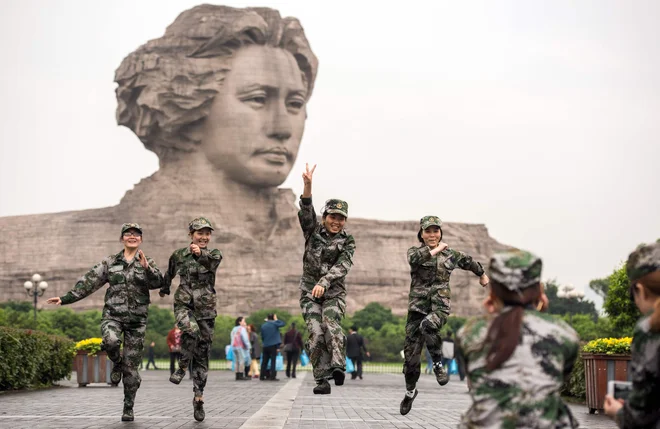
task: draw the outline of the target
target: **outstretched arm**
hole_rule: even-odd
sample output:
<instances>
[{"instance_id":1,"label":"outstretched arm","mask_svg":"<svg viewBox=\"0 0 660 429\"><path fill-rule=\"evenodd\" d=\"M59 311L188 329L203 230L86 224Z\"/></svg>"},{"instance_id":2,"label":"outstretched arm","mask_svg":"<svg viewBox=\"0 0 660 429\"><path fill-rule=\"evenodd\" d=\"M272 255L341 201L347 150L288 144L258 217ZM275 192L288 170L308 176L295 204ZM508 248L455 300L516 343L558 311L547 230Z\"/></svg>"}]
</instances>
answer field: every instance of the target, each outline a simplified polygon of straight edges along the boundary
<instances>
[{"instance_id":1,"label":"outstretched arm","mask_svg":"<svg viewBox=\"0 0 660 429\"><path fill-rule=\"evenodd\" d=\"M65 305L74 303L88 296L102 287L108 280L108 261L105 259L95 266L82 277L78 281L72 290L61 297L50 298L47 302L50 304L60 304Z\"/></svg>"},{"instance_id":2,"label":"outstretched arm","mask_svg":"<svg viewBox=\"0 0 660 429\"><path fill-rule=\"evenodd\" d=\"M464 270L471 271L476 275L480 277L480 285L485 286L489 283L489 279L485 272L483 267L478 261L474 261L472 257L463 252L457 251L452 249L453 256L455 257L456 263L458 267Z\"/></svg>"},{"instance_id":3,"label":"outstretched arm","mask_svg":"<svg viewBox=\"0 0 660 429\"><path fill-rule=\"evenodd\" d=\"M308 164L306 164L306 171L302 174L304 185L303 193L301 196L300 209L298 213L300 224L306 240L311 235L318 223L317 217L312 202L312 178L316 165L310 170Z\"/></svg>"}]
</instances>

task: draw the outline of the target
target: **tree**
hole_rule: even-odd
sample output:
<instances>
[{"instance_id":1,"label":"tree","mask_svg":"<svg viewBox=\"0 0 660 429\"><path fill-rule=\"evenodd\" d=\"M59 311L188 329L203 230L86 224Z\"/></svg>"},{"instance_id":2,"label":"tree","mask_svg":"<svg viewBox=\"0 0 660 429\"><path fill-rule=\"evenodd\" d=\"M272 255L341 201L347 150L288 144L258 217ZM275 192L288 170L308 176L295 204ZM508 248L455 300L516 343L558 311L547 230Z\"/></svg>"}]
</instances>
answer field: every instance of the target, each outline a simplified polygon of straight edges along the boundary
<instances>
[{"instance_id":1,"label":"tree","mask_svg":"<svg viewBox=\"0 0 660 429\"><path fill-rule=\"evenodd\" d=\"M603 307L611 320L614 330L621 336L626 336L631 335L635 325L642 315L637 307L631 299L629 291L630 284L626 273L625 264L618 268L608 277L609 287L608 294L605 300Z\"/></svg>"},{"instance_id":2,"label":"tree","mask_svg":"<svg viewBox=\"0 0 660 429\"><path fill-rule=\"evenodd\" d=\"M376 302L373 302L368 304L362 309L355 312L352 318L353 324L360 328L371 327L378 331L385 323L397 323L398 319L392 312L390 308L387 308Z\"/></svg>"},{"instance_id":3,"label":"tree","mask_svg":"<svg viewBox=\"0 0 660 429\"><path fill-rule=\"evenodd\" d=\"M577 298L573 297L569 298L564 297L560 298L557 295L559 289L559 285L555 279L546 282L545 287L545 292L550 303L548 313L557 315L572 314L586 314L591 316L594 321L599 317L595 305L592 301L581 298Z\"/></svg>"},{"instance_id":4,"label":"tree","mask_svg":"<svg viewBox=\"0 0 660 429\"><path fill-rule=\"evenodd\" d=\"M609 286L609 282L608 278L597 279L591 280L589 284L589 288L602 298L605 299L608 293Z\"/></svg>"}]
</instances>

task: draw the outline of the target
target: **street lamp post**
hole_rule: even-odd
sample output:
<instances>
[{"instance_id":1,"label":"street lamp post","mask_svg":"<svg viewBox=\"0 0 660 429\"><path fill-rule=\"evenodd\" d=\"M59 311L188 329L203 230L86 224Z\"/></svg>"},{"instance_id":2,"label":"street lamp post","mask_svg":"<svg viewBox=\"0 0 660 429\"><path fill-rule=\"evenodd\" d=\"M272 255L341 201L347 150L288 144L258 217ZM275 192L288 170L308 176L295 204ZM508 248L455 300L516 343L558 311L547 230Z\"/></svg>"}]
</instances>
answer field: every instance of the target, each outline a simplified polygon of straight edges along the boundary
<instances>
[{"instance_id":1,"label":"street lamp post","mask_svg":"<svg viewBox=\"0 0 660 429\"><path fill-rule=\"evenodd\" d=\"M42 296L45 292L48 287L48 283L45 281L43 281L41 275L35 273L32 277L32 281L26 281L23 285L28 296L32 296L34 300L34 316L35 326L36 328L37 316L37 301L38 297Z\"/></svg>"}]
</instances>

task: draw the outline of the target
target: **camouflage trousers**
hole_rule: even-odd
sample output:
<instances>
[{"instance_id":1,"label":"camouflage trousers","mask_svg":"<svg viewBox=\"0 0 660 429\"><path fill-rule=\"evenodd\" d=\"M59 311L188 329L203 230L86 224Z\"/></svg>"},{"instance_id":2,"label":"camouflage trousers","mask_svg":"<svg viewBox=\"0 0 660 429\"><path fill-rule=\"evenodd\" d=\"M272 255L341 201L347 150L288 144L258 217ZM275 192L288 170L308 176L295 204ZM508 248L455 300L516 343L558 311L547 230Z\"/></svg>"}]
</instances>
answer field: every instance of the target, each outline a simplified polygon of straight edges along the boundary
<instances>
[{"instance_id":1,"label":"camouflage trousers","mask_svg":"<svg viewBox=\"0 0 660 429\"><path fill-rule=\"evenodd\" d=\"M141 379L138 369L142 361L143 345L146 331L147 321L146 319L130 323L126 323L108 319L103 319L101 323L102 340L102 349L106 351L110 360L116 365L120 364L123 365L123 373L122 377L124 389L124 404L133 408L136 393L141 383ZM122 335L123 333L123 357L121 353Z\"/></svg>"},{"instance_id":2,"label":"camouflage trousers","mask_svg":"<svg viewBox=\"0 0 660 429\"><path fill-rule=\"evenodd\" d=\"M442 340L440 336L440 330L447 320L447 315L440 311L432 312L427 315L416 311L409 311L407 316L406 327L406 336L404 344L404 353L405 359L403 367L403 372L405 375L406 389L410 391L414 390L420 375L421 354L425 343L434 363L442 362Z\"/></svg>"},{"instance_id":3,"label":"camouflage trousers","mask_svg":"<svg viewBox=\"0 0 660 429\"><path fill-rule=\"evenodd\" d=\"M209 357L214 333L215 319L201 319L197 320L188 308L177 308L175 303L175 314L178 327L182 331L181 336L181 352L179 360L179 367L185 371L191 366L191 373L193 381L193 390L196 396L202 396L207 380L209 365Z\"/></svg>"},{"instance_id":4,"label":"camouflage trousers","mask_svg":"<svg viewBox=\"0 0 660 429\"><path fill-rule=\"evenodd\" d=\"M345 358L346 338L340 324L346 308L345 295L329 298L314 298L311 292L301 292L300 303L302 314L307 326L309 335L305 346L313 369L313 374L316 381L320 381L331 377L333 370L338 369L345 370Z\"/></svg>"}]
</instances>

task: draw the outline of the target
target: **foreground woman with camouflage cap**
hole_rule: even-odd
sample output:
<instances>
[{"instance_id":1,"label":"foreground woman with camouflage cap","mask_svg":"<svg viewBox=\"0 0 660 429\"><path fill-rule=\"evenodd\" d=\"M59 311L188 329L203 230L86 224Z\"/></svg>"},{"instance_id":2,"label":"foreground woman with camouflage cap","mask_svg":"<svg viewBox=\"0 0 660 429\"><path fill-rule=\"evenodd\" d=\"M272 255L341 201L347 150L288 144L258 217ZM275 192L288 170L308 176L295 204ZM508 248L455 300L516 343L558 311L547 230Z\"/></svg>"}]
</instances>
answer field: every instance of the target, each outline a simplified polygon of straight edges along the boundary
<instances>
[{"instance_id":1,"label":"foreground woman with camouflage cap","mask_svg":"<svg viewBox=\"0 0 660 429\"><path fill-rule=\"evenodd\" d=\"M48 304L66 305L74 303L88 296L109 282L109 287L106 293L101 325L102 337L102 349L106 351L114 365L111 374L111 382L115 385L119 384L123 374L124 396L124 405L122 421L134 421L133 409L136 393L141 383L138 368L142 360L143 346L147 323L148 309L150 301L149 290L159 288L162 281L161 273L151 258L146 257L139 248L142 241L142 228L136 223L122 224L120 239L125 249L114 255L109 256L96 265L78 281L73 289L63 296L47 299ZM124 342L123 357L120 349L122 342L121 337L123 333Z\"/></svg>"},{"instance_id":2,"label":"foreground woman with camouflage cap","mask_svg":"<svg viewBox=\"0 0 660 429\"><path fill-rule=\"evenodd\" d=\"M312 176L316 166L311 169L306 165L306 170L303 174L304 190L300 200L299 220L305 239L305 247L303 259L303 272L300 284L301 293L300 304L309 333L309 337L306 346L317 385L312 391L316 394L331 394L331 387L327 380L333 378L336 386L343 385L345 377L345 355L346 339L340 324L346 309L346 291L344 280L353 263L353 256L355 249L355 239L344 230L349 208L345 201L333 199L327 201L322 212L322 222L319 224L312 202Z\"/></svg>"},{"instance_id":3,"label":"foreground woman with camouflage cap","mask_svg":"<svg viewBox=\"0 0 660 429\"><path fill-rule=\"evenodd\" d=\"M181 352L179 360L179 368L169 377L172 383L179 384L184 377L188 366L192 363L192 373L194 396L193 400L194 418L198 421L204 420L205 414L203 407L203 393L207 380L209 357L214 331L216 313L216 298L215 283L216 271L222 259L222 253L216 249L208 249L213 229L209 219L200 216L189 223L190 244L186 247L174 251L169 260L168 268L164 277L160 295L169 295L172 281L175 276L179 275L180 283L174 296L174 311L178 327L182 331L181 340Z\"/></svg>"},{"instance_id":4,"label":"foreground woman with camouflage cap","mask_svg":"<svg viewBox=\"0 0 660 429\"><path fill-rule=\"evenodd\" d=\"M626 266L627 275L630 281L630 290L631 298L644 316L635 327L631 348L632 355L630 369L632 376L632 390L624 404L610 396L605 397L604 412L615 419L619 428L660 428L660 239L656 243L640 246L629 256Z\"/></svg>"},{"instance_id":5,"label":"foreground woman with camouflage cap","mask_svg":"<svg viewBox=\"0 0 660 429\"><path fill-rule=\"evenodd\" d=\"M462 252L449 248L447 244L442 242L442 221L436 216L425 216L420 221L420 229L416 237L422 245L408 248L407 256L410 267L412 281L410 289L404 348L404 361L403 371L405 375L406 393L400 405L400 412L403 416L408 413L417 394L416 384L420 376L420 362L422 350L425 342L433 361L433 369L440 386L447 384L449 378L442 364L442 342L439 331L447 321L451 308L451 292L449 282L452 271L457 268L471 271L480 278L480 284L484 287L488 282L488 278L484 273L483 267L470 256Z\"/></svg>"},{"instance_id":6,"label":"foreground woman with camouflage cap","mask_svg":"<svg viewBox=\"0 0 660 429\"><path fill-rule=\"evenodd\" d=\"M461 420L459 428L575 428L579 425L560 396L562 384L572 371L579 350L579 336L566 322L539 311L547 308L547 300L541 284L542 260L530 253L521 250L493 255L490 262L490 295L483 304L490 314L469 320L457 334L459 354L465 360L473 403Z\"/></svg>"}]
</instances>

